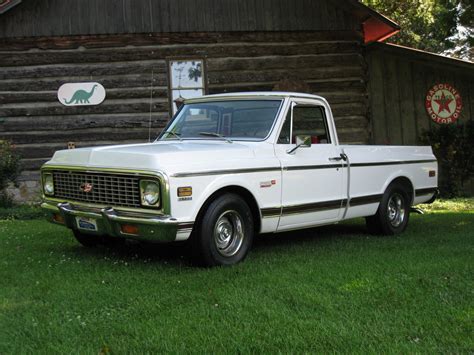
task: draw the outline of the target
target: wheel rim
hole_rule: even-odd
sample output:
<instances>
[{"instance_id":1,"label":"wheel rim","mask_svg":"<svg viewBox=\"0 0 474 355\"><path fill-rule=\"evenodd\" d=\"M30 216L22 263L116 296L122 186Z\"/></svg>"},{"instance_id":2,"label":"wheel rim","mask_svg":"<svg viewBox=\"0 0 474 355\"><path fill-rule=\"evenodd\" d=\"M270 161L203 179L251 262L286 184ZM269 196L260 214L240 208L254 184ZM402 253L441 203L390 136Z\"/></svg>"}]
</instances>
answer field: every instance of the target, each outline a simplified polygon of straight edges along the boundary
<instances>
[{"instance_id":1,"label":"wheel rim","mask_svg":"<svg viewBox=\"0 0 474 355\"><path fill-rule=\"evenodd\" d=\"M245 236L244 233L241 215L234 210L223 212L217 220L214 230L214 240L218 253L225 257L230 257L236 254L240 250Z\"/></svg>"},{"instance_id":2,"label":"wheel rim","mask_svg":"<svg viewBox=\"0 0 474 355\"><path fill-rule=\"evenodd\" d=\"M387 208L387 213L390 224L394 227L399 227L403 223L405 216L406 211L405 210L403 197L400 194L396 193L390 197Z\"/></svg>"}]
</instances>

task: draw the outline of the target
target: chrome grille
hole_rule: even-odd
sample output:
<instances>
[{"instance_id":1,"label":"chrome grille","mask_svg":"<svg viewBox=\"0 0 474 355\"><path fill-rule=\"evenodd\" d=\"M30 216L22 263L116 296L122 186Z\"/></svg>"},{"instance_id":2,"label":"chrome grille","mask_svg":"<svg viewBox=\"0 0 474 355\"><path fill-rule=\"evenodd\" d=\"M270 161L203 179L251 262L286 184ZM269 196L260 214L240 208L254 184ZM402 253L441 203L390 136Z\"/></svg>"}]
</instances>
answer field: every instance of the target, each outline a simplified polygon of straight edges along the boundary
<instances>
[{"instance_id":1,"label":"chrome grille","mask_svg":"<svg viewBox=\"0 0 474 355\"><path fill-rule=\"evenodd\" d=\"M53 171L54 191L54 197L71 201L78 201L104 205L111 206L136 207L141 207L140 200L139 176L135 176L115 174L68 171ZM89 192L84 192L81 187L86 184L91 184L93 189Z\"/></svg>"}]
</instances>

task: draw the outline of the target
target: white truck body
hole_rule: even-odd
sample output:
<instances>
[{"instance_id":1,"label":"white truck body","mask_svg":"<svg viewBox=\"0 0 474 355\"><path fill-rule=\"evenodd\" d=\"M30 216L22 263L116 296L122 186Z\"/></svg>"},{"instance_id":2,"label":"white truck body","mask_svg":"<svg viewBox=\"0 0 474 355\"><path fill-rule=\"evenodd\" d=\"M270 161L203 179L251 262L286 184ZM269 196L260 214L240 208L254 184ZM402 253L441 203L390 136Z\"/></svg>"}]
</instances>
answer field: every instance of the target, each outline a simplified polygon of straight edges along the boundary
<instances>
[{"instance_id":1,"label":"white truck body","mask_svg":"<svg viewBox=\"0 0 474 355\"><path fill-rule=\"evenodd\" d=\"M334 223L350 218L370 216L376 214L383 195L389 185L398 178L409 186L410 206L433 199L437 188L437 162L431 147L415 146L384 146L340 145L330 107L326 100L319 96L291 93L267 92L250 93L213 95L186 101L186 103L209 103L234 100L281 100L281 105L269 134L263 139L255 141L235 139L231 142L214 137L202 137L198 139L163 139L151 143L111 146L58 151L51 160L44 165L43 171L73 171L119 173L139 175L145 173L159 176L162 186L161 191L163 204L159 210L136 208L122 208L118 206L45 195L43 206L53 214L59 211L57 204L68 203L69 207L62 210L65 218L68 213L77 215L82 207L96 209L96 214L101 215L100 209L113 208L116 214L131 212L160 216L171 220L178 225L175 236L166 240L185 240L189 238L203 206L218 192L224 189L244 192L245 197L258 208L256 225L259 233L270 233L305 228ZM311 105L323 108L327 122L327 127L331 140L325 144L313 144L309 147L303 146L289 153L297 144L278 144L278 138L285 120L292 109L293 105ZM178 197L179 187L192 187L192 195L187 198ZM66 223L71 229L74 224Z\"/></svg>"}]
</instances>

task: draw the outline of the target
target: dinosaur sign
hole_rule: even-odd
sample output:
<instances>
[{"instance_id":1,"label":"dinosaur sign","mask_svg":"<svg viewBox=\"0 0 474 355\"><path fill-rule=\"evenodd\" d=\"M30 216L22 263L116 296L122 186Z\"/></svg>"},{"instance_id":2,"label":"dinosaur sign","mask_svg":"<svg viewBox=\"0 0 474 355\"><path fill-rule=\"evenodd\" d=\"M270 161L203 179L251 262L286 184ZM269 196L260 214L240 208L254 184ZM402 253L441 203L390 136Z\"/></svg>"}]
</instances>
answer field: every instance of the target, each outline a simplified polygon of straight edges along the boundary
<instances>
[{"instance_id":1,"label":"dinosaur sign","mask_svg":"<svg viewBox=\"0 0 474 355\"><path fill-rule=\"evenodd\" d=\"M98 105L104 101L106 95L104 87L100 84L96 82L86 82L84 83L67 83L62 85L58 90L57 95L58 99L63 105L68 106L75 106Z\"/></svg>"}]
</instances>

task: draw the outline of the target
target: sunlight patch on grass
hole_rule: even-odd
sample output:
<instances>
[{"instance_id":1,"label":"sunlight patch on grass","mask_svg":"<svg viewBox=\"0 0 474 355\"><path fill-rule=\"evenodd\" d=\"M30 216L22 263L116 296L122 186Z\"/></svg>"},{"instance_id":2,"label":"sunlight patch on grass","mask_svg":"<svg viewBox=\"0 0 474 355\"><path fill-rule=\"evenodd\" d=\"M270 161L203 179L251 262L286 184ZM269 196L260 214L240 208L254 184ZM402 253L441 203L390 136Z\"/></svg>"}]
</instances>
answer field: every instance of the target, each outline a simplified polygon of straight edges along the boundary
<instances>
[{"instance_id":1,"label":"sunlight patch on grass","mask_svg":"<svg viewBox=\"0 0 474 355\"><path fill-rule=\"evenodd\" d=\"M440 211L463 212L474 212L474 198L457 198L455 199L446 200L440 199L442 200L437 200L431 204L422 204L418 205L422 210L431 212L432 211Z\"/></svg>"},{"instance_id":2,"label":"sunlight patch on grass","mask_svg":"<svg viewBox=\"0 0 474 355\"><path fill-rule=\"evenodd\" d=\"M27 307L33 303L28 301L26 302L16 302L11 300L5 299L0 302L0 311L13 311L20 308Z\"/></svg>"},{"instance_id":3,"label":"sunlight patch on grass","mask_svg":"<svg viewBox=\"0 0 474 355\"><path fill-rule=\"evenodd\" d=\"M351 292L361 290L367 290L370 288L371 284L370 280L366 279L355 279L350 282L345 284L339 288L342 291Z\"/></svg>"}]
</instances>

